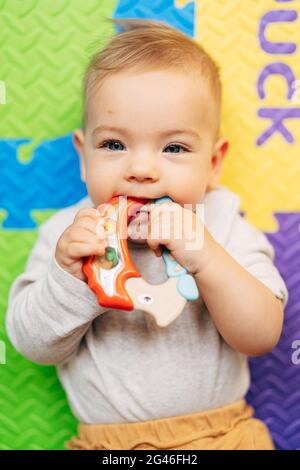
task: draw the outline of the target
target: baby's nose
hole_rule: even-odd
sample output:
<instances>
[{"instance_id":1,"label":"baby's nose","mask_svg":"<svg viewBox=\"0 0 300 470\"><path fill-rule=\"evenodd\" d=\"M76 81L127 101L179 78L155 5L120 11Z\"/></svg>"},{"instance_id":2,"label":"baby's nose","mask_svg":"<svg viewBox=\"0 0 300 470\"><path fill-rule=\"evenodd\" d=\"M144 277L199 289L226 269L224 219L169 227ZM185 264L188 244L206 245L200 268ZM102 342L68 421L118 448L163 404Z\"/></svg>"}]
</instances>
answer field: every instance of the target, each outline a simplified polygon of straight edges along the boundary
<instances>
[{"instance_id":1,"label":"baby's nose","mask_svg":"<svg viewBox=\"0 0 300 470\"><path fill-rule=\"evenodd\" d=\"M132 182L136 181L140 183L153 183L159 179L159 170L157 162L152 158L148 156L147 158L135 158L131 159L128 166L127 175L127 180Z\"/></svg>"},{"instance_id":2,"label":"baby's nose","mask_svg":"<svg viewBox=\"0 0 300 470\"><path fill-rule=\"evenodd\" d=\"M133 173L127 178L129 182L148 183L152 183L158 181L158 178L159 180L158 174L153 174L155 173L150 174L150 172L145 173L143 174L139 174L131 172Z\"/></svg>"}]
</instances>

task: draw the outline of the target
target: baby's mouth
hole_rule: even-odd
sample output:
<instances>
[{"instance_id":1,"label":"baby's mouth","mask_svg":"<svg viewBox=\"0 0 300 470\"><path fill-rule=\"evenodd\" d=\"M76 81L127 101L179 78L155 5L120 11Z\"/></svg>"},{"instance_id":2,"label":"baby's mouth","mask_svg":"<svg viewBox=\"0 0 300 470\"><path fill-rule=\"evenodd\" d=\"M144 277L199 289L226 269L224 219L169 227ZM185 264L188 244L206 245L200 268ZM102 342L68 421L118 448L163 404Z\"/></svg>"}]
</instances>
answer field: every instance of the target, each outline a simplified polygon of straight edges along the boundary
<instances>
[{"instance_id":1,"label":"baby's mouth","mask_svg":"<svg viewBox=\"0 0 300 470\"><path fill-rule=\"evenodd\" d=\"M149 218L148 212L146 209L142 209L136 213L131 219L128 225L127 229L128 239L133 242L141 244L142 243L147 243L149 224L148 226Z\"/></svg>"},{"instance_id":2,"label":"baby's mouth","mask_svg":"<svg viewBox=\"0 0 300 470\"><path fill-rule=\"evenodd\" d=\"M129 198L133 198L139 200L143 200L142 206L138 209L130 216L127 228L127 239L131 242L139 244L143 244L147 245L147 239L149 236L149 232L150 228L149 225L150 207L146 206L152 204L159 196L154 198L145 196L138 196L130 194L122 194L118 193L114 196L120 197L121 196Z\"/></svg>"}]
</instances>

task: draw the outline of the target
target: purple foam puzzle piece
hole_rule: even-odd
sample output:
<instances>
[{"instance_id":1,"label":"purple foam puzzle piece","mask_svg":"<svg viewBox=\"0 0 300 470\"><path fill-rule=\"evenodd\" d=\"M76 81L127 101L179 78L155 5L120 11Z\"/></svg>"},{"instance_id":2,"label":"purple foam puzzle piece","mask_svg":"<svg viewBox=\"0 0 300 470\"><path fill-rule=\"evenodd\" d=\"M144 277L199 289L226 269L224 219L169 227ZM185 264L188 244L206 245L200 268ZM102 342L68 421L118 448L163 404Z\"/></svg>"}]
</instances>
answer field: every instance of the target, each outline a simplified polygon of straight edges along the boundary
<instances>
[{"instance_id":1,"label":"purple foam puzzle piece","mask_svg":"<svg viewBox=\"0 0 300 470\"><path fill-rule=\"evenodd\" d=\"M272 352L264 356L250 359L251 385L246 398L250 404L254 407L256 416L261 419L268 425L277 449L300 449L300 365L293 362L293 342L300 339L300 239L299 235L300 213L274 213L280 229L275 233L265 233L275 250L275 263L286 283L289 293L289 300L285 310L285 315L283 331L279 343Z\"/></svg>"}]
</instances>

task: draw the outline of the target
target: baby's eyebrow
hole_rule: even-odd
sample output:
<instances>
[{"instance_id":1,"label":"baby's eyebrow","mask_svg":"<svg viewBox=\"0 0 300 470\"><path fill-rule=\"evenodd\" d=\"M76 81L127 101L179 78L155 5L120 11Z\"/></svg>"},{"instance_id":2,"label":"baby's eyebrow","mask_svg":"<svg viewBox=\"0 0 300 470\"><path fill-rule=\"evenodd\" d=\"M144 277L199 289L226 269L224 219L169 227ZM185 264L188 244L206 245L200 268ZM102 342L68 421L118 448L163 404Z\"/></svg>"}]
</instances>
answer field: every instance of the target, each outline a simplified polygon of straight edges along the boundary
<instances>
[{"instance_id":1,"label":"baby's eyebrow","mask_svg":"<svg viewBox=\"0 0 300 470\"><path fill-rule=\"evenodd\" d=\"M183 134L190 135L195 138L200 139L200 134L195 130L191 128L186 128L188 129L173 129L160 132L156 133L159 135L163 137L167 137L173 135L181 135ZM92 136L94 136L104 131L118 132L125 135L129 135L130 131L124 128L116 127L117 126L98 125L92 132Z\"/></svg>"}]
</instances>

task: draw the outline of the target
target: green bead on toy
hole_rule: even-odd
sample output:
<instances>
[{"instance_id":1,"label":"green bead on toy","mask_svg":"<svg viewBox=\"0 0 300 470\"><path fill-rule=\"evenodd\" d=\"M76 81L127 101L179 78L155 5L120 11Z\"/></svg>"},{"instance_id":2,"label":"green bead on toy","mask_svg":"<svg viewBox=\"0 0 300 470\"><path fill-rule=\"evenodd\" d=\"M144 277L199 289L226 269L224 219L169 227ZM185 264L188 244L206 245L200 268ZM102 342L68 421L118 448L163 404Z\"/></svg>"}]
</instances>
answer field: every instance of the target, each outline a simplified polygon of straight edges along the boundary
<instances>
[{"instance_id":1,"label":"green bead on toy","mask_svg":"<svg viewBox=\"0 0 300 470\"><path fill-rule=\"evenodd\" d=\"M117 253L114 247L113 247L110 246L105 248L105 259L110 262L112 262L112 266L110 267L115 267L119 262L119 258Z\"/></svg>"}]
</instances>

